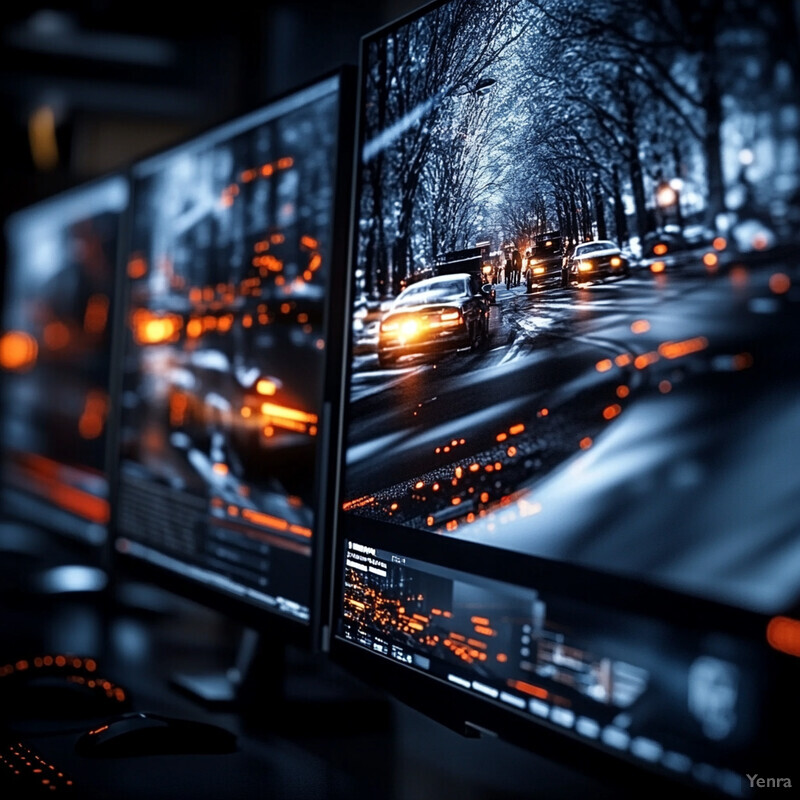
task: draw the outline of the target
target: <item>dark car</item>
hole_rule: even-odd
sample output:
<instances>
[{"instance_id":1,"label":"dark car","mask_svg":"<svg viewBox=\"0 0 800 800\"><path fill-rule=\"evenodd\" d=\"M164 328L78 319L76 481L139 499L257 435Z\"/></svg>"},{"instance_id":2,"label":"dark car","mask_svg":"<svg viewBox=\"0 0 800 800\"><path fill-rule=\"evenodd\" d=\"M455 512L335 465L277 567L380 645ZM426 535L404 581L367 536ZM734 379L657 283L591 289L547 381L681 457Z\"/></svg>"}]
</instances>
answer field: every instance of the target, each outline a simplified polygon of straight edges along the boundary
<instances>
[{"instance_id":1,"label":"dark car","mask_svg":"<svg viewBox=\"0 0 800 800\"><path fill-rule=\"evenodd\" d=\"M455 350L463 348L477 348L480 343L488 341L490 304L488 298L481 292L479 275L464 273L456 273L423 280L407 288L399 294L382 319L379 330L378 355L381 366L388 366L402 356Z\"/></svg>"},{"instance_id":2,"label":"dark car","mask_svg":"<svg viewBox=\"0 0 800 800\"><path fill-rule=\"evenodd\" d=\"M563 237L557 232L536 237L530 250L526 252L525 265L525 277L528 290L532 291L549 287L557 287L562 286Z\"/></svg>"},{"instance_id":3,"label":"dark car","mask_svg":"<svg viewBox=\"0 0 800 800\"><path fill-rule=\"evenodd\" d=\"M698 262L704 253L721 249L727 244L724 239L718 238L716 232L709 228L701 225L691 225L681 229L673 226L648 233L642 238L642 258L649 262L658 261L662 262L665 267L680 266L690 263ZM722 248L717 245L722 242Z\"/></svg>"},{"instance_id":4,"label":"dark car","mask_svg":"<svg viewBox=\"0 0 800 800\"><path fill-rule=\"evenodd\" d=\"M579 283L600 280L614 275L625 276L630 275L630 261L617 244L609 240L595 240L578 244L575 248L568 262L566 279L570 283Z\"/></svg>"}]
</instances>

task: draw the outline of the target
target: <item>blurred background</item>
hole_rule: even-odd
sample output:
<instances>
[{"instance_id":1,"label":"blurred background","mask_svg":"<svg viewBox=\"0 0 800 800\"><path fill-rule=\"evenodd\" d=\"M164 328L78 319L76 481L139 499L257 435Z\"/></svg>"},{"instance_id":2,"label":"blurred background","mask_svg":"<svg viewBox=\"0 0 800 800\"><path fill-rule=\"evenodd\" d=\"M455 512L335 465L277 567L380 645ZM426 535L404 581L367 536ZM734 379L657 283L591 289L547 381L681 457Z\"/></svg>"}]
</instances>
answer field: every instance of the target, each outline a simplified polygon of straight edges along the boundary
<instances>
[{"instance_id":1,"label":"blurred background","mask_svg":"<svg viewBox=\"0 0 800 800\"><path fill-rule=\"evenodd\" d=\"M4 151L0 166L0 215L2 219L15 210L61 190L123 166L151 152L180 141L217 122L253 108L269 98L315 78L343 63L357 63L360 37L422 4L422 0L299 0L253 3L246 0L228 0L219 4L196 4L189 15L179 6L97 0L56 3L6 3L0 13L0 109Z\"/></svg>"}]
</instances>

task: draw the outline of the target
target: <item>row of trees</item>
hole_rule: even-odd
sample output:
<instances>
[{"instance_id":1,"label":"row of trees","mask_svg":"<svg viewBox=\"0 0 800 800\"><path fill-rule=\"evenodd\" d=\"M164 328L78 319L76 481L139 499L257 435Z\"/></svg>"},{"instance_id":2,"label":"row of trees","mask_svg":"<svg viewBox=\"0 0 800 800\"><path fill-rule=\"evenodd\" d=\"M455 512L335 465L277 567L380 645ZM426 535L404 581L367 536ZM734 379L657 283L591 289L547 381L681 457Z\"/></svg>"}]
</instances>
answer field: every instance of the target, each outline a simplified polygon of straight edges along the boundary
<instances>
[{"instance_id":1,"label":"row of trees","mask_svg":"<svg viewBox=\"0 0 800 800\"><path fill-rule=\"evenodd\" d=\"M786 196L797 181L798 155L786 161L786 144L797 140L798 52L793 4L738 0L594 0L454 0L370 43L367 62L359 254L368 294L393 294L402 280L443 255L483 239L525 247L533 235L557 228L571 240L612 236L624 243L663 222L654 206L655 188L664 181L683 188L684 205L672 209L677 223L688 213L712 226L730 209L733 184L748 184L747 201L765 211L774 195L776 173L783 172ZM739 152L760 153L755 180L746 180L745 160L735 163Z\"/></svg>"}]
</instances>

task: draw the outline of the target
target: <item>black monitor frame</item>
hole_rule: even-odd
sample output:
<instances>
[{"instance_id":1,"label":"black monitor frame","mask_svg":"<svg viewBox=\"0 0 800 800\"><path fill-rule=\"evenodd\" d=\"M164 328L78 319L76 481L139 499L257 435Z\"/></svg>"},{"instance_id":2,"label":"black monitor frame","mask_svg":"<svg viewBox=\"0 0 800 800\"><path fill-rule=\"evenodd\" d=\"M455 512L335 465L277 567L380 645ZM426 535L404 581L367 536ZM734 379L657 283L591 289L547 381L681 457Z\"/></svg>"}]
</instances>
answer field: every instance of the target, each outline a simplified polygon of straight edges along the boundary
<instances>
[{"instance_id":1,"label":"black monitor frame","mask_svg":"<svg viewBox=\"0 0 800 800\"><path fill-rule=\"evenodd\" d=\"M115 238L108 275L109 299L106 324L106 347L108 362L104 389L109 397L113 371L111 360L114 333L113 310L116 292L116 268L122 244L124 226L130 194L128 176L124 170L116 170L82 183L76 184L15 211L5 221L5 251L3 279L3 299L4 307L13 300L9 287L12 272L18 269L11 252L10 233L13 228L36 216L46 215L51 211L56 214L55 227L62 228L68 227L60 218L64 213L64 206L84 203L91 199L96 207L91 213L75 214L74 223L89 219L98 214L113 213L117 215ZM37 497L33 505L30 496L21 489L4 486L3 490L13 493L12 507L4 509L10 519L57 536L60 541L92 554L92 559L106 564L105 550L110 522L90 522L73 511L52 508L57 515L44 520L35 510L51 506L48 502ZM107 442L114 435L108 416L103 431L106 446L103 450L101 471L106 487L103 499L109 508L105 515L110 520L110 471L107 459ZM114 192L125 196L101 201L108 207L103 209L94 198L103 193ZM19 503L28 506L18 513L14 509ZM87 524L92 526L91 532L87 532Z\"/></svg>"},{"instance_id":2,"label":"black monitor frame","mask_svg":"<svg viewBox=\"0 0 800 800\"><path fill-rule=\"evenodd\" d=\"M332 660L363 680L390 692L404 703L462 735L473 737L488 736L501 738L619 787L620 792L641 796L641 791L663 787L670 776L626 755L610 753L548 721L535 720L495 701L485 700L442 679L347 640L338 632L343 616L347 549L351 541L385 553L377 559L396 556L425 564L442 573L462 573L463 577L502 583L510 587L535 590L591 606L601 598L603 609L657 621L668 636L699 636L711 631L729 637L756 654L753 668L771 676L759 689L765 712L759 723L765 736L752 760L766 774L786 772L788 748L775 724L794 670L792 658L767 646L767 630L771 615L684 593L635 578L607 573L562 561L554 562L527 554L505 552L459 540L458 568L454 568L448 537L349 515L344 511L347 433L352 418L348 404L354 361L346 347L342 364L343 382L336 496L337 502L332 568L333 572L329 642ZM345 340L349 343L353 335L353 303L355 298L359 219L361 196L359 175L362 151L366 143L364 115L367 54L370 45L446 4L448 0L434 0L361 38L358 114L351 227L351 265L348 288ZM685 782L676 777L675 789L689 796L716 796L717 789L698 782ZM745 772L754 773L741 764L741 775L746 787Z\"/></svg>"},{"instance_id":3,"label":"black monitor frame","mask_svg":"<svg viewBox=\"0 0 800 800\"><path fill-rule=\"evenodd\" d=\"M329 594L327 565L330 557L330 501L334 475L329 466L335 447L336 430L332 422L337 419L340 392L338 366L341 359L340 316L343 305L344 281L341 277L346 267L355 100L356 68L346 64L326 74L271 98L229 120L215 124L190 140L162 150L142 160L169 155L231 125L246 125L247 118L261 116L272 107L315 87L330 84L338 93L337 158L330 228L331 242L328 291L324 306L326 351L323 397L314 481L314 493L318 503L309 572L311 591L309 623L303 623L169 569L118 551L114 544L120 534L117 519L120 482L119 444L120 398L123 376L122 361L125 345L124 313L128 305L129 282L125 273L125 257L118 264L119 277L115 308L116 327L113 348L115 369L112 378L114 433L109 440L109 462L111 466L111 516L108 555L115 578L140 581L160 587L220 613L250 630L268 635L267 647L291 645L313 653L320 651L324 603ZM130 212L126 221L125 244L130 241L132 216ZM131 210L135 203L135 183L132 179Z\"/></svg>"}]
</instances>

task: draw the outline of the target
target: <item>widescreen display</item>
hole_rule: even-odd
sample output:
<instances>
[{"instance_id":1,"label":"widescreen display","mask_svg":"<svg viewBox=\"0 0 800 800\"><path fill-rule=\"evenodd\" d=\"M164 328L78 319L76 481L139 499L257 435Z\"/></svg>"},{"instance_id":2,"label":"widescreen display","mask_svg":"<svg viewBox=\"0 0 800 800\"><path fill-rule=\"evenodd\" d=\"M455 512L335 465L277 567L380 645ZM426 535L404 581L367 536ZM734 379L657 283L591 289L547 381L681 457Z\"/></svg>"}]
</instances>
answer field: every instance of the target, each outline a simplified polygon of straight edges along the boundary
<instances>
[{"instance_id":1,"label":"widescreen display","mask_svg":"<svg viewBox=\"0 0 800 800\"><path fill-rule=\"evenodd\" d=\"M297 621L308 623L315 533L327 330L327 313L338 124L338 80L335 76L137 166L134 171L132 229L126 261L128 295L124 311L125 339L121 404L118 550Z\"/></svg>"},{"instance_id":2,"label":"widescreen display","mask_svg":"<svg viewBox=\"0 0 800 800\"><path fill-rule=\"evenodd\" d=\"M463 692L465 716L484 703L509 712L497 731L514 715L698 787L733 795L748 793L744 769L780 751L767 696L787 657L800 594L800 466L798 224L800 220L800 165L796 11L784 3L630 3L625 0L455 0L433 4L363 39L350 335L339 527L336 633L341 640Z\"/></svg>"}]
</instances>

